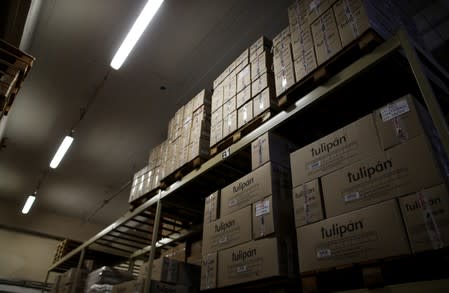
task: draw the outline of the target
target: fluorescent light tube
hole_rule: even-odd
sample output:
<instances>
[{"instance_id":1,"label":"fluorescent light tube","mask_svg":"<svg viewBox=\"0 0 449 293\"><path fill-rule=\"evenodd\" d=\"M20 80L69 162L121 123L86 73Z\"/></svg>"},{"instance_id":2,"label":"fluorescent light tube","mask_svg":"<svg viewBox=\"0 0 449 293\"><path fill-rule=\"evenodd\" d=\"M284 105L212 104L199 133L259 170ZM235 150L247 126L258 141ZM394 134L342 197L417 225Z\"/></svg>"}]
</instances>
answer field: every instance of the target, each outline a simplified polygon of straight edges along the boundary
<instances>
[{"instance_id":1,"label":"fluorescent light tube","mask_svg":"<svg viewBox=\"0 0 449 293\"><path fill-rule=\"evenodd\" d=\"M67 151L71 145L74 139L70 136L66 136L58 149L51 162L50 163L50 167L54 169L57 168L64 156Z\"/></svg>"},{"instance_id":2,"label":"fluorescent light tube","mask_svg":"<svg viewBox=\"0 0 449 293\"><path fill-rule=\"evenodd\" d=\"M148 1L125 38L120 47L116 53L110 65L113 69L118 70L122 65L130 53L148 25L160 7L164 0L148 0Z\"/></svg>"},{"instance_id":3,"label":"fluorescent light tube","mask_svg":"<svg viewBox=\"0 0 449 293\"><path fill-rule=\"evenodd\" d=\"M34 195L29 195L25 204L22 210L22 214L28 214L28 213L30 210L36 198L36 196Z\"/></svg>"}]
</instances>

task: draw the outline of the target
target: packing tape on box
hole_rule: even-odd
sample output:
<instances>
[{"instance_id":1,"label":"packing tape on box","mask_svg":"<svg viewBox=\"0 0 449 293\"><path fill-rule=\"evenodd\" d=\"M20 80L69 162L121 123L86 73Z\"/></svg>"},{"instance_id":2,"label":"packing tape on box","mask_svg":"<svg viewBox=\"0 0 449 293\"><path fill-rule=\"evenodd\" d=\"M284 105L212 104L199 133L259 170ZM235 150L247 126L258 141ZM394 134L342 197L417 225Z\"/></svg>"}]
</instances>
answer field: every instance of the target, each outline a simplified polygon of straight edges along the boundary
<instances>
[{"instance_id":1,"label":"packing tape on box","mask_svg":"<svg viewBox=\"0 0 449 293\"><path fill-rule=\"evenodd\" d=\"M444 243L441 236L439 229L434 217L431 206L428 201L427 195L422 191L417 192L418 201L422 208L422 212L424 219L425 227L433 248L434 249L438 249L444 247Z\"/></svg>"},{"instance_id":2,"label":"packing tape on box","mask_svg":"<svg viewBox=\"0 0 449 293\"><path fill-rule=\"evenodd\" d=\"M258 153L259 161L258 165L261 166L262 164L262 146L263 142L261 141L259 141L258 146Z\"/></svg>"},{"instance_id":3,"label":"packing tape on box","mask_svg":"<svg viewBox=\"0 0 449 293\"><path fill-rule=\"evenodd\" d=\"M393 125L395 132L396 137L398 138L401 143L402 143L408 140L408 133L403 125L403 120L399 117L394 117L393 120Z\"/></svg>"},{"instance_id":4,"label":"packing tape on box","mask_svg":"<svg viewBox=\"0 0 449 293\"><path fill-rule=\"evenodd\" d=\"M320 8L321 1L319 0L314 0L313 2L312 0L309 6L309 8L311 12L315 12L318 17L321 13Z\"/></svg>"},{"instance_id":5,"label":"packing tape on box","mask_svg":"<svg viewBox=\"0 0 449 293\"><path fill-rule=\"evenodd\" d=\"M259 101L259 108L260 110L264 109L264 102L262 92L258 95Z\"/></svg>"},{"instance_id":6,"label":"packing tape on box","mask_svg":"<svg viewBox=\"0 0 449 293\"><path fill-rule=\"evenodd\" d=\"M350 25L352 33L354 38L358 37L360 35L356 20L353 13L352 12L349 2L349 0L345 0L343 1L344 7L344 11L347 19Z\"/></svg>"},{"instance_id":7,"label":"packing tape on box","mask_svg":"<svg viewBox=\"0 0 449 293\"><path fill-rule=\"evenodd\" d=\"M308 194L305 182L303 185L303 189L304 205L304 212L305 222L307 225L310 221L310 216L311 218L310 211L310 203Z\"/></svg>"},{"instance_id":8,"label":"packing tape on box","mask_svg":"<svg viewBox=\"0 0 449 293\"><path fill-rule=\"evenodd\" d=\"M256 217L259 217L260 223L260 235L258 236L265 236L266 232L265 225L265 219L264 215L269 213L270 211L270 204L268 198L257 203L256 204L256 212L255 210Z\"/></svg>"}]
</instances>

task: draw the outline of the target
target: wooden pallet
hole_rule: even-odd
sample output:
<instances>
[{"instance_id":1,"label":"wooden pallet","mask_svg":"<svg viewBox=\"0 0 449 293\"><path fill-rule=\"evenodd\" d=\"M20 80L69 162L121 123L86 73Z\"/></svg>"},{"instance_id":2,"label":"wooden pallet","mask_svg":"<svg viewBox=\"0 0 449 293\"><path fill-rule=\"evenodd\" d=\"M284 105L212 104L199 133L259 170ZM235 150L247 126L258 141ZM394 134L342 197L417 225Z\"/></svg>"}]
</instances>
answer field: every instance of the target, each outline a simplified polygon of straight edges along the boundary
<instances>
[{"instance_id":1,"label":"wooden pallet","mask_svg":"<svg viewBox=\"0 0 449 293\"><path fill-rule=\"evenodd\" d=\"M241 128L230 134L223 139L215 145L211 147L210 152L211 156L213 156L222 151L223 151L231 145L236 142L249 133L258 127L272 117L274 110L270 109L261 114L245 125Z\"/></svg>"},{"instance_id":2,"label":"wooden pallet","mask_svg":"<svg viewBox=\"0 0 449 293\"><path fill-rule=\"evenodd\" d=\"M428 280L449 277L449 258L448 249L437 251L431 251L414 255L400 256L358 263L316 271L301 274L302 291L306 293L343 291L364 288L375 288L402 283Z\"/></svg>"},{"instance_id":3,"label":"wooden pallet","mask_svg":"<svg viewBox=\"0 0 449 293\"><path fill-rule=\"evenodd\" d=\"M163 190L167 189L170 185L179 180L192 171L200 167L204 162L208 160L209 159L201 156L199 156L194 159L188 162L161 180L160 188Z\"/></svg>"},{"instance_id":4,"label":"wooden pallet","mask_svg":"<svg viewBox=\"0 0 449 293\"><path fill-rule=\"evenodd\" d=\"M346 67L372 50L385 40L372 30L369 30L351 43L334 56L319 66L295 84L278 98L278 104L280 108L285 109L289 107L306 94Z\"/></svg>"}]
</instances>

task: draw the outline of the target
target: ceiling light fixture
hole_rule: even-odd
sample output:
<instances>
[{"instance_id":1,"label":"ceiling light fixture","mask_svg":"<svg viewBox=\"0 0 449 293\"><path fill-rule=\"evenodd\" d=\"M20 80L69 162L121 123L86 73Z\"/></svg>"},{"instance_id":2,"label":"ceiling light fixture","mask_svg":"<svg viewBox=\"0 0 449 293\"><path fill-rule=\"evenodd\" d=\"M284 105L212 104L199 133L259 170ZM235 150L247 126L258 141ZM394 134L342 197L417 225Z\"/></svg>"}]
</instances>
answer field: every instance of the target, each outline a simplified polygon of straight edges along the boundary
<instances>
[{"instance_id":1,"label":"ceiling light fixture","mask_svg":"<svg viewBox=\"0 0 449 293\"><path fill-rule=\"evenodd\" d=\"M34 192L34 194L28 196L28 197L24 205L22 210L22 214L28 214L32 206L35 201L37 192Z\"/></svg>"},{"instance_id":2,"label":"ceiling light fixture","mask_svg":"<svg viewBox=\"0 0 449 293\"><path fill-rule=\"evenodd\" d=\"M160 7L164 0L148 0L148 1L143 9L129 32L116 53L110 65L113 69L118 70L122 65L130 53L148 25Z\"/></svg>"},{"instance_id":3,"label":"ceiling light fixture","mask_svg":"<svg viewBox=\"0 0 449 293\"><path fill-rule=\"evenodd\" d=\"M54 169L57 168L61 161L71 145L74 139L73 136L69 135L70 136L66 136L59 147L52 160L50 163L50 167Z\"/></svg>"}]
</instances>

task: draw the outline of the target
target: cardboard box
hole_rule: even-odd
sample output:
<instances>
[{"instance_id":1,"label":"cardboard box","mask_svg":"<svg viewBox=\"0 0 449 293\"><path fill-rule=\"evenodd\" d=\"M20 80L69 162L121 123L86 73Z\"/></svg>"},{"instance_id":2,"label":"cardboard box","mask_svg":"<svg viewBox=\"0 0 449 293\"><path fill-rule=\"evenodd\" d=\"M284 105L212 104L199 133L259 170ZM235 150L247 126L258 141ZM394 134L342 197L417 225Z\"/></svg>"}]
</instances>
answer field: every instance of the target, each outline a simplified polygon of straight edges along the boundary
<instances>
[{"instance_id":1,"label":"cardboard box","mask_svg":"<svg viewBox=\"0 0 449 293\"><path fill-rule=\"evenodd\" d=\"M290 194L291 190L290 177L287 169L274 163L269 162L222 189L220 199L220 215L223 216L228 215L242 208L246 207L259 200L271 195L278 197Z\"/></svg>"},{"instance_id":2,"label":"cardboard box","mask_svg":"<svg viewBox=\"0 0 449 293\"><path fill-rule=\"evenodd\" d=\"M257 117L266 111L272 108L276 108L277 104L274 99L273 88L267 87L266 89L261 92L253 98L253 113L254 117Z\"/></svg>"},{"instance_id":3,"label":"cardboard box","mask_svg":"<svg viewBox=\"0 0 449 293\"><path fill-rule=\"evenodd\" d=\"M278 248L276 238L267 238L253 241L244 244L221 251L218 254L218 278L217 287L223 287L262 279L271 277L284 275L281 269L282 264L279 263Z\"/></svg>"},{"instance_id":4,"label":"cardboard box","mask_svg":"<svg viewBox=\"0 0 449 293\"><path fill-rule=\"evenodd\" d=\"M271 70L273 62L272 56L269 52L268 50L266 51L262 51L259 55L254 57L251 62L251 80L253 81L255 80L263 74L267 72L271 72Z\"/></svg>"},{"instance_id":5,"label":"cardboard box","mask_svg":"<svg viewBox=\"0 0 449 293\"><path fill-rule=\"evenodd\" d=\"M203 234L203 254L220 250L240 244L251 240L252 236L251 229L251 206L248 206L233 213L225 215L213 222L204 225Z\"/></svg>"},{"instance_id":6,"label":"cardboard box","mask_svg":"<svg viewBox=\"0 0 449 293\"><path fill-rule=\"evenodd\" d=\"M314 43L317 60L318 65L322 64L333 56L337 53L342 49L342 45L340 39L338 29L335 18L331 9L324 13L316 20L312 23L311 27Z\"/></svg>"},{"instance_id":7,"label":"cardboard box","mask_svg":"<svg viewBox=\"0 0 449 293\"><path fill-rule=\"evenodd\" d=\"M321 190L319 179L314 179L314 180L298 186L293 189L293 200L295 219L295 226L298 227L308 224L316 222L324 219L323 205L322 201Z\"/></svg>"},{"instance_id":8,"label":"cardboard box","mask_svg":"<svg viewBox=\"0 0 449 293\"><path fill-rule=\"evenodd\" d=\"M204 89L198 93L192 100L193 107L192 112L193 112L202 106L206 106L205 107L210 109L211 101L211 93L208 91Z\"/></svg>"},{"instance_id":9,"label":"cardboard box","mask_svg":"<svg viewBox=\"0 0 449 293\"><path fill-rule=\"evenodd\" d=\"M236 96L236 77L235 75L231 75L226 78L226 80L222 83L224 83L223 88L224 94L223 103Z\"/></svg>"},{"instance_id":10,"label":"cardboard box","mask_svg":"<svg viewBox=\"0 0 449 293\"><path fill-rule=\"evenodd\" d=\"M220 107L213 112L212 111L211 120L211 126L214 126L222 122L223 118L223 109L224 108Z\"/></svg>"},{"instance_id":11,"label":"cardboard box","mask_svg":"<svg viewBox=\"0 0 449 293\"><path fill-rule=\"evenodd\" d=\"M220 200L219 199L220 191L217 191L205 198L204 219L204 225L205 225L214 221L219 217L219 204Z\"/></svg>"},{"instance_id":12,"label":"cardboard box","mask_svg":"<svg viewBox=\"0 0 449 293\"><path fill-rule=\"evenodd\" d=\"M236 101L236 96L232 97L223 104L223 117L227 117L228 116L233 112L237 110Z\"/></svg>"},{"instance_id":13,"label":"cardboard box","mask_svg":"<svg viewBox=\"0 0 449 293\"><path fill-rule=\"evenodd\" d=\"M312 34L310 28L302 29L297 26L294 26L292 30L292 34L291 43L292 47L293 59L295 60L301 56L305 55L304 51L305 52L308 52L312 50L314 55L313 47L314 49L314 46L312 36Z\"/></svg>"},{"instance_id":14,"label":"cardboard box","mask_svg":"<svg viewBox=\"0 0 449 293\"><path fill-rule=\"evenodd\" d=\"M166 257L162 257L154 260L153 263L151 277L152 281L153 280L170 283L176 283L178 280L178 264L181 263L179 260L171 259ZM147 279L149 270L149 263L147 262L141 266L138 277L139 281Z\"/></svg>"},{"instance_id":15,"label":"cardboard box","mask_svg":"<svg viewBox=\"0 0 449 293\"><path fill-rule=\"evenodd\" d=\"M223 122L221 122L219 123L211 126L210 141L210 145L211 147L218 143L218 142L222 140L223 136Z\"/></svg>"},{"instance_id":16,"label":"cardboard box","mask_svg":"<svg viewBox=\"0 0 449 293\"><path fill-rule=\"evenodd\" d=\"M251 99L251 85L248 85L248 86L238 93L236 97L236 107L239 108L242 106Z\"/></svg>"},{"instance_id":17,"label":"cardboard box","mask_svg":"<svg viewBox=\"0 0 449 293\"><path fill-rule=\"evenodd\" d=\"M252 86L251 92L253 97L257 96L259 93L268 87L274 87L274 84L273 75L269 73L263 73L259 78L252 82L251 86Z\"/></svg>"},{"instance_id":18,"label":"cardboard box","mask_svg":"<svg viewBox=\"0 0 449 293\"><path fill-rule=\"evenodd\" d=\"M224 98L224 91L223 86L218 86L220 87L215 88L213 94L212 93L211 110L212 112L216 111L218 108L222 106Z\"/></svg>"},{"instance_id":19,"label":"cardboard box","mask_svg":"<svg viewBox=\"0 0 449 293\"><path fill-rule=\"evenodd\" d=\"M295 60L294 62L295 76L297 81L299 81L305 77L317 67L317 63L314 49L313 47L307 50L305 48L301 50L301 45L298 43L294 43L293 48L293 52Z\"/></svg>"},{"instance_id":20,"label":"cardboard box","mask_svg":"<svg viewBox=\"0 0 449 293\"><path fill-rule=\"evenodd\" d=\"M403 255L411 253L398 206L396 200L391 200L379 204L331 218L312 224L297 228L299 261L300 273L307 272L371 260Z\"/></svg>"},{"instance_id":21,"label":"cardboard box","mask_svg":"<svg viewBox=\"0 0 449 293\"><path fill-rule=\"evenodd\" d=\"M251 99L249 102L248 102L238 109L238 128L242 128L244 125L253 120L253 103Z\"/></svg>"},{"instance_id":22,"label":"cardboard box","mask_svg":"<svg viewBox=\"0 0 449 293\"><path fill-rule=\"evenodd\" d=\"M187 257L187 246L185 242L179 244L174 247L168 247L168 249L163 251L161 254L161 257L164 257L176 260L183 262L185 262Z\"/></svg>"},{"instance_id":23,"label":"cardboard box","mask_svg":"<svg viewBox=\"0 0 449 293\"><path fill-rule=\"evenodd\" d=\"M253 218L252 216L253 232L253 239L261 238L271 234L275 232L275 226L273 216L273 210L272 195L252 204L252 212Z\"/></svg>"},{"instance_id":24,"label":"cardboard box","mask_svg":"<svg viewBox=\"0 0 449 293\"><path fill-rule=\"evenodd\" d=\"M131 281L130 281L119 284L114 285L113 288L112 293L140 293L144 291L144 280L136 281L137 280L133 280Z\"/></svg>"},{"instance_id":25,"label":"cardboard box","mask_svg":"<svg viewBox=\"0 0 449 293\"><path fill-rule=\"evenodd\" d=\"M420 136L386 151L371 155L349 166L322 177L323 197L327 216L333 216L385 200L421 190L442 183L443 179L430 145L425 137Z\"/></svg>"},{"instance_id":26,"label":"cardboard box","mask_svg":"<svg viewBox=\"0 0 449 293\"><path fill-rule=\"evenodd\" d=\"M201 276L200 289L203 290L212 289L217 287L217 282L218 260L218 255L219 254L216 252L205 254L202 261L201 270Z\"/></svg>"},{"instance_id":27,"label":"cardboard box","mask_svg":"<svg viewBox=\"0 0 449 293\"><path fill-rule=\"evenodd\" d=\"M288 16L290 28L290 31L292 31L292 27L298 26L301 30L307 29L309 27L309 23L308 19L309 9L306 5L308 1L295 1L293 4L288 7Z\"/></svg>"},{"instance_id":28,"label":"cardboard box","mask_svg":"<svg viewBox=\"0 0 449 293\"><path fill-rule=\"evenodd\" d=\"M429 115L422 105L411 95L407 95L394 101L375 111L374 112L375 121L381 145L384 150L426 133L431 134L434 130Z\"/></svg>"},{"instance_id":29,"label":"cardboard box","mask_svg":"<svg viewBox=\"0 0 449 293\"><path fill-rule=\"evenodd\" d=\"M351 164L369 155L380 151L374 119L372 115L368 115L320 139L290 154L292 173L292 180L293 186L297 186Z\"/></svg>"},{"instance_id":30,"label":"cardboard box","mask_svg":"<svg viewBox=\"0 0 449 293\"><path fill-rule=\"evenodd\" d=\"M275 78L276 96L279 97L279 96L293 85L294 85L296 81L294 73L294 70L293 63L287 64L284 68L277 72L275 72Z\"/></svg>"},{"instance_id":31,"label":"cardboard box","mask_svg":"<svg viewBox=\"0 0 449 293\"><path fill-rule=\"evenodd\" d=\"M247 64L242 70L237 73L236 82L237 80L237 93L238 93L251 84L251 65L249 64Z\"/></svg>"},{"instance_id":32,"label":"cardboard box","mask_svg":"<svg viewBox=\"0 0 449 293\"><path fill-rule=\"evenodd\" d=\"M277 46L273 47L273 64L274 72L275 76L278 73L287 66L293 63L293 61L291 43L290 37L286 39L285 39L278 44Z\"/></svg>"},{"instance_id":33,"label":"cardboard box","mask_svg":"<svg viewBox=\"0 0 449 293\"><path fill-rule=\"evenodd\" d=\"M202 240L196 240L198 241L191 242L189 245L189 252L188 254L190 258L195 259L201 259L202 255ZM198 264L201 265L201 263Z\"/></svg>"},{"instance_id":34,"label":"cardboard box","mask_svg":"<svg viewBox=\"0 0 449 293\"><path fill-rule=\"evenodd\" d=\"M314 21L324 14L326 10L328 10L331 6L331 5L334 0L305 0L305 5L307 9L308 7L308 16L307 16L309 23L309 25Z\"/></svg>"},{"instance_id":35,"label":"cardboard box","mask_svg":"<svg viewBox=\"0 0 449 293\"><path fill-rule=\"evenodd\" d=\"M293 147L293 145L283 138L271 132L267 132L261 136L251 143L251 153L252 171L260 167L266 163L270 161L274 162L278 164L287 168L290 168L290 159L289 155L290 151Z\"/></svg>"},{"instance_id":36,"label":"cardboard box","mask_svg":"<svg viewBox=\"0 0 449 293\"><path fill-rule=\"evenodd\" d=\"M250 62L254 62L252 61L257 58L260 54L265 51L269 51L269 50L271 47L272 42L267 38L265 36L261 36L257 41L250 46L249 51L249 56Z\"/></svg>"},{"instance_id":37,"label":"cardboard box","mask_svg":"<svg viewBox=\"0 0 449 293\"><path fill-rule=\"evenodd\" d=\"M415 253L423 251L442 248L449 245L449 195L444 183L406 196L399 199L400 204L412 250Z\"/></svg>"},{"instance_id":38,"label":"cardboard box","mask_svg":"<svg viewBox=\"0 0 449 293\"><path fill-rule=\"evenodd\" d=\"M272 43L273 47L277 46L280 43L285 40L285 39L290 37L290 29L289 27L285 27L280 33L274 37Z\"/></svg>"},{"instance_id":39,"label":"cardboard box","mask_svg":"<svg viewBox=\"0 0 449 293\"><path fill-rule=\"evenodd\" d=\"M223 126L222 130L223 134L223 138L224 138L231 134L236 130L237 130L237 111L234 111L226 117L224 117L223 122Z\"/></svg>"},{"instance_id":40,"label":"cardboard box","mask_svg":"<svg viewBox=\"0 0 449 293\"><path fill-rule=\"evenodd\" d=\"M78 284L84 284L84 282L88 274L87 270L83 269L71 268L61 275L60 282L60 286L70 285L74 283L77 273L78 275Z\"/></svg>"}]
</instances>

